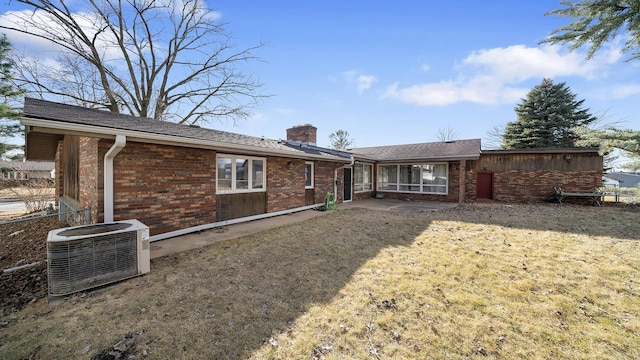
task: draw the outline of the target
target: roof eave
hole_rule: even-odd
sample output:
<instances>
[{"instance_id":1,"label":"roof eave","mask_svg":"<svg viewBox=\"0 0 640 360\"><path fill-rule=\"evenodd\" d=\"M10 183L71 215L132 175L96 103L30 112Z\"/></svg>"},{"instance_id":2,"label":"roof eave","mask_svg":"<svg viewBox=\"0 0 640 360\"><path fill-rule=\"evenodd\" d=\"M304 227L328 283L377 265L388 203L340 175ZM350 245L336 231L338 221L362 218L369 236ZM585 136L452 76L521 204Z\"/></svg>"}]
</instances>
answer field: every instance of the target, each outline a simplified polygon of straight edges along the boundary
<instances>
[{"instance_id":1,"label":"roof eave","mask_svg":"<svg viewBox=\"0 0 640 360\"><path fill-rule=\"evenodd\" d=\"M460 155L458 156L441 156L419 157L411 157L392 159L387 158L387 159L383 158L376 160L380 163L400 163L410 161L414 162L417 161L423 162L426 161L437 161L441 162L450 161L456 161L475 160L479 159L479 155Z\"/></svg>"},{"instance_id":2,"label":"roof eave","mask_svg":"<svg viewBox=\"0 0 640 360\"><path fill-rule=\"evenodd\" d=\"M327 156L302 153L298 154L292 152L251 146L234 144L169 135L148 133L136 131L81 124L72 123L24 117L19 121L26 127L25 132L39 132L64 135L74 135L115 139L116 135L125 135L129 141L148 143L217 150L217 151L240 152L251 154L259 154L265 156L277 156L291 158L309 159L340 162L341 163L350 163L352 160L333 156Z\"/></svg>"},{"instance_id":3,"label":"roof eave","mask_svg":"<svg viewBox=\"0 0 640 360\"><path fill-rule=\"evenodd\" d=\"M586 147L582 148L551 148L529 149L506 149L486 150L482 150L483 154L537 154L562 153L598 153L599 149L592 147Z\"/></svg>"}]
</instances>

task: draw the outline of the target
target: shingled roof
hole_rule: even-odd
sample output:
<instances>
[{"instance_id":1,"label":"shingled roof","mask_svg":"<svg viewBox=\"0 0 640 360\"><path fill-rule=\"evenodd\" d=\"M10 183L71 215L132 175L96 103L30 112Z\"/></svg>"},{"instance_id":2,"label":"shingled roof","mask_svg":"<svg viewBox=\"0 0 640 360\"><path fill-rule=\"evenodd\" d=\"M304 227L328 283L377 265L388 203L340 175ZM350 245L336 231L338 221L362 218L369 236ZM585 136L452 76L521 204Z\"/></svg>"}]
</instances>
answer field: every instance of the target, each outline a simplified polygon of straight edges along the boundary
<instances>
[{"instance_id":1,"label":"shingled roof","mask_svg":"<svg viewBox=\"0 0 640 360\"><path fill-rule=\"evenodd\" d=\"M233 149L241 148L245 152L253 150L257 153L266 152L276 152L280 155L288 155L299 157L310 156L315 158L319 157L345 162L349 159L330 150L317 147L307 147L300 144L289 144L283 140L274 140L205 128L156 120L63 104L38 99L26 98L24 106L22 122L27 125L34 125L38 127L38 131L45 132L47 128L52 129L73 129L76 134L81 126L83 132L93 136L124 134L137 140L154 139L162 138L168 141L175 141L181 143L191 143L205 146Z\"/></svg>"},{"instance_id":2,"label":"shingled roof","mask_svg":"<svg viewBox=\"0 0 640 360\"><path fill-rule=\"evenodd\" d=\"M481 151L481 139L470 139L468 140L460 140L441 142L435 142L411 144L356 148L350 150L356 158L370 159L375 161L388 162L411 161L442 161L473 160L479 158Z\"/></svg>"}]
</instances>

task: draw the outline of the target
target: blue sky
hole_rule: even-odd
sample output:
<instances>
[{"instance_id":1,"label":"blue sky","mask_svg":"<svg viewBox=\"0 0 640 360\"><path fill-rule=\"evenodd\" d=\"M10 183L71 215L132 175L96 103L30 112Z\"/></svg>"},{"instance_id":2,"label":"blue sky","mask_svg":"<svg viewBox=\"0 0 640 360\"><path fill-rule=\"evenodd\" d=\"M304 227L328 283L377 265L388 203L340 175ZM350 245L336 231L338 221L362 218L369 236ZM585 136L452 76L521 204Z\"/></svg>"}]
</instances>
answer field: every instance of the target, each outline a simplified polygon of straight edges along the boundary
<instances>
[{"instance_id":1,"label":"blue sky","mask_svg":"<svg viewBox=\"0 0 640 360\"><path fill-rule=\"evenodd\" d=\"M516 119L513 109L523 96L546 76L567 84L594 114L605 118L603 122L620 122L622 127L640 130L640 119L637 115L640 102L640 62L625 62L626 56L618 52L619 44L613 43L604 48L590 61L585 60L585 51L568 52L565 48L537 44L553 30L570 20L542 15L560 6L558 1L394 1L253 1L221 0L208 2L224 22L239 50L265 42L255 53L264 61L252 63L246 68L264 83L264 92L273 95L256 108L252 117L235 123L212 123L207 126L222 130L276 139L286 137L286 128L309 122L318 128L318 145L329 146L329 133L342 129L348 131L358 147L437 141L437 131L450 128L459 133L458 139L483 138L483 148L489 145L487 132Z\"/></svg>"},{"instance_id":2,"label":"blue sky","mask_svg":"<svg viewBox=\"0 0 640 360\"><path fill-rule=\"evenodd\" d=\"M605 122L622 121L625 128L640 129L640 120L637 116L640 99L640 63L627 63L614 44L600 51L595 59L586 62L584 50L570 53L564 48L538 45L550 32L569 20L542 14L559 7L558 1L378 1L356 2L334 1L242 1L225 0L210 3L220 13L239 46L247 46L262 41L268 44L257 52L266 62L252 65L252 69L265 84L265 91L275 95L258 108L253 118L224 128L241 133L272 138L284 137L286 127L309 122L318 128L318 144L329 145L329 133L339 129L348 130L359 147L436 141L438 130L450 127L462 138L485 138L492 127L516 120L513 108L528 91L546 76L567 84L594 114L605 116Z\"/></svg>"}]
</instances>

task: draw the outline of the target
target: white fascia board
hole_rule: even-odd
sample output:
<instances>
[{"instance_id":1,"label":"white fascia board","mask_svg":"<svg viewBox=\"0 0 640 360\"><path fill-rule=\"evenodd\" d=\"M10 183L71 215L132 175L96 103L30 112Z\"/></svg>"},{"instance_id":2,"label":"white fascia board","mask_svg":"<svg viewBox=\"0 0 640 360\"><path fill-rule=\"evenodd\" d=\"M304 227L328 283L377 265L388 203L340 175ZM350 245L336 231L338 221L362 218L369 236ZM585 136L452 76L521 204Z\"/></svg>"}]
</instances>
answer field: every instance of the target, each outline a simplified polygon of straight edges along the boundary
<instances>
[{"instance_id":1,"label":"white fascia board","mask_svg":"<svg viewBox=\"0 0 640 360\"><path fill-rule=\"evenodd\" d=\"M63 134L115 139L116 135L125 135L129 141L196 148L213 150L232 153L239 152L264 156L268 155L291 158L310 159L339 162L344 163L350 163L351 159L342 158L330 156L322 156L302 153L300 154L279 150L205 140L182 137L172 135L158 134L88 125L38 119L26 118L22 118L20 121L22 125L30 127L25 131L32 132L36 131L39 132L64 135Z\"/></svg>"}]
</instances>

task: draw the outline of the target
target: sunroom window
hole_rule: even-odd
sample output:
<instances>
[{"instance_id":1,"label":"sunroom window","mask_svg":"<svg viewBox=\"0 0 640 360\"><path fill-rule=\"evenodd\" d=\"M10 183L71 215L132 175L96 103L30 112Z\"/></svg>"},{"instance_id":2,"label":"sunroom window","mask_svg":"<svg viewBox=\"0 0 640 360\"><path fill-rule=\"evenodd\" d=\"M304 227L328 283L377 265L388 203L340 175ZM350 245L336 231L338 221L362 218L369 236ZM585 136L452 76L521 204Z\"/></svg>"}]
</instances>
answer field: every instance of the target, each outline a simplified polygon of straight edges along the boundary
<instances>
[{"instance_id":1,"label":"sunroom window","mask_svg":"<svg viewBox=\"0 0 640 360\"><path fill-rule=\"evenodd\" d=\"M252 192L265 190L266 176L265 167L266 159L253 157L229 155L217 155L216 186L216 193Z\"/></svg>"},{"instance_id":2,"label":"sunroom window","mask_svg":"<svg viewBox=\"0 0 640 360\"><path fill-rule=\"evenodd\" d=\"M377 191L404 192L434 194L448 194L448 163L435 163L433 164L408 164L386 165L379 165L378 170L378 178Z\"/></svg>"}]
</instances>

